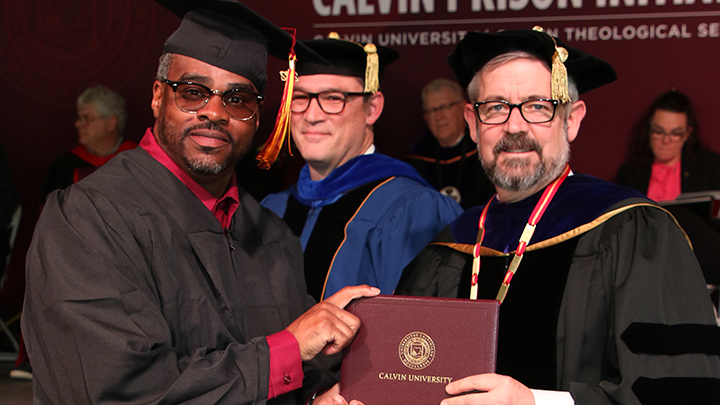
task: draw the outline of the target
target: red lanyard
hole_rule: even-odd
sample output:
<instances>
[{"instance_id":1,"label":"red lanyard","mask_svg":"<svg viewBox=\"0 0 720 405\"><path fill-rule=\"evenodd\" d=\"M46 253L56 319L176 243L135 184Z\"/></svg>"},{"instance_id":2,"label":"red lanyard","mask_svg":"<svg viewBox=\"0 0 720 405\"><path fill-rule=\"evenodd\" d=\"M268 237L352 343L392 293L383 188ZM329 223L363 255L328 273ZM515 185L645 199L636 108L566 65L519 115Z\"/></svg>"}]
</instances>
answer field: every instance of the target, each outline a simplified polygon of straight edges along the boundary
<instances>
[{"instance_id":1,"label":"red lanyard","mask_svg":"<svg viewBox=\"0 0 720 405\"><path fill-rule=\"evenodd\" d=\"M496 298L501 304L506 296L511 281L518 268L523 256L525 250L535 230L536 225L539 221L559 188L570 172L570 168L567 164L561 175L557 179L547 186L543 194L532 212L519 241L518 247L504 278ZM477 299L478 279L480 267L480 247L485 234L485 222L487 217L488 209L491 203L495 198L494 196L485 206L480 216L478 237L474 248L470 298Z\"/></svg>"}]
</instances>

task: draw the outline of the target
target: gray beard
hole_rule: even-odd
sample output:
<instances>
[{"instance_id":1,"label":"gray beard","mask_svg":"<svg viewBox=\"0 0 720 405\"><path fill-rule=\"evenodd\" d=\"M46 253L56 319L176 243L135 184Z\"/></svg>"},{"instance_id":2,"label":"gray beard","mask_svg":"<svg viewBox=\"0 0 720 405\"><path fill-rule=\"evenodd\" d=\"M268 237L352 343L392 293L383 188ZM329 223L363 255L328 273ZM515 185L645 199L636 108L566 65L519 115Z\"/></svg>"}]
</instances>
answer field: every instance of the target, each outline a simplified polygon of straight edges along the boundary
<instances>
[{"instance_id":1,"label":"gray beard","mask_svg":"<svg viewBox=\"0 0 720 405\"><path fill-rule=\"evenodd\" d=\"M559 177L570 158L570 150L566 135L564 144L558 157L554 159L544 158L542 149L536 141L528 137L526 133L506 134L498 143L493 150L494 159L488 161L481 159L481 163L488 177L496 187L515 192L527 191L540 184L548 183L558 177ZM539 156L539 160L536 164L531 163L529 158L514 158L506 159L504 167L498 167L497 158L502 150L522 150L524 149L534 149ZM503 169L527 169L524 174L517 175Z\"/></svg>"},{"instance_id":2,"label":"gray beard","mask_svg":"<svg viewBox=\"0 0 720 405\"><path fill-rule=\"evenodd\" d=\"M214 175L220 173L230 165L229 158L222 162L215 162L206 154L210 152L204 150L207 148L202 148L203 152L206 153L205 157L198 158L194 160L190 160L187 156L182 155L182 159L186 166L194 173L201 175Z\"/></svg>"}]
</instances>

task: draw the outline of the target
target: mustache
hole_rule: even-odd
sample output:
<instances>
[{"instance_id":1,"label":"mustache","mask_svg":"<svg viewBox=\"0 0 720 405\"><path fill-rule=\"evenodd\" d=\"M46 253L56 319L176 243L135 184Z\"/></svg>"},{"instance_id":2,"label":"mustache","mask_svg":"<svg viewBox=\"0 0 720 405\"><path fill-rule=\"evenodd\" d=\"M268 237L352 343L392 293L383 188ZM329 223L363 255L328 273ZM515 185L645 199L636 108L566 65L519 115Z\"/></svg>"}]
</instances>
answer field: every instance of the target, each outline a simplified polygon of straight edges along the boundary
<instances>
[{"instance_id":1,"label":"mustache","mask_svg":"<svg viewBox=\"0 0 720 405\"><path fill-rule=\"evenodd\" d=\"M188 137L192 131L199 130L211 130L219 132L226 136L229 143L233 145L235 141L227 129L214 122L208 121L198 125L187 128L183 131L183 138Z\"/></svg>"},{"instance_id":2,"label":"mustache","mask_svg":"<svg viewBox=\"0 0 720 405\"><path fill-rule=\"evenodd\" d=\"M535 150L540 155L542 155L542 148L536 140L529 137L525 132L511 134L507 132L497 143L493 149L493 155L498 156L502 151L525 150Z\"/></svg>"}]
</instances>

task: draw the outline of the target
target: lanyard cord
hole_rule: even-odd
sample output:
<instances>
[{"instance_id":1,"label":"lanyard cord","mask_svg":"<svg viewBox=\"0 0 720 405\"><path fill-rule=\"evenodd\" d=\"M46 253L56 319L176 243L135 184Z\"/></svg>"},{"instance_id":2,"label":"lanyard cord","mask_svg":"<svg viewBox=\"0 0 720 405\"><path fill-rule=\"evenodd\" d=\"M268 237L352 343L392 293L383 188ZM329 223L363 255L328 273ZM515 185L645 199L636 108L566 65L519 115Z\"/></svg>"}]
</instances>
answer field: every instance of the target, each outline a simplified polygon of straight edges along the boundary
<instances>
[{"instance_id":1,"label":"lanyard cord","mask_svg":"<svg viewBox=\"0 0 720 405\"><path fill-rule=\"evenodd\" d=\"M543 194L533 210L520 238L518 246L498 292L496 299L502 303L507 293L511 281L519 266L526 248L535 230L536 225L543 215L560 186L567 177L570 171L569 165L566 165L561 175L557 179L547 186ZM478 281L480 266L480 249L485 233L485 222L487 217L488 209L495 196L493 196L485 206L480 216L478 236L476 242L473 252L473 260L471 286L470 299L477 299Z\"/></svg>"}]
</instances>

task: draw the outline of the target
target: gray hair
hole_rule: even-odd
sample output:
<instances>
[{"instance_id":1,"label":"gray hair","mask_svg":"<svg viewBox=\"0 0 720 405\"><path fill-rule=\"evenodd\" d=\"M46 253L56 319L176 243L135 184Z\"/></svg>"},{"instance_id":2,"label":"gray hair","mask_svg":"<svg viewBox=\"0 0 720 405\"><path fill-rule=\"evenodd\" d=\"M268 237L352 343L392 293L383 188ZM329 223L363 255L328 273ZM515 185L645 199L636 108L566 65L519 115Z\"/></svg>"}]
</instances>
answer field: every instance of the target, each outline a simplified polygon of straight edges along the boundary
<instances>
[{"instance_id":1,"label":"gray hair","mask_svg":"<svg viewBox=\"0 0 720 405\"><path fill-rule=\"evenodd\" d=\"M94 105L100 117L105 118L114 116L117 117L117 131L120 136L124 133L127 117L125 106L125 102L122 96L106 87L98 84L97 86L86 89L77 99L77 107L84 106L90 104Z\"/></svg>"},{"instance_id":2,"label":"gray hair","mask_svg":"<svg viewBox=\"0 0 720 405\"><path fill-rule=\"evenodd\" d=\"M421 93L423 108L425 108L427 95L429 93L435 93L439 92L443 89L446 88L453 92L460 99L464 99L464 92L461 86L457 82L444 78L437 78L428 83L422 90Z\"/></svg>"},{"instance_id":3,"label":"gray hair","mask_svg":"<svg viewBox=\"0 0 720 405\"><path fill-rule=\"evenodd\" d=\"M174 60L174 54L170 53L165 53L161 55L156 76L156 80L161 81L166 80L171 67Z\"/></svg>"},{"instance_id":4,"label":"gray hair","mask_svg":"<svg viewBox=\"0 0 720 405\"><path fill-rule=\"evenodd\" d=\"M523 51L513 51L495 57L488 62L477 72L475 74L467 89L471 102L480 101L478 100L481 84L483 74L513 61L520 59L526 59L540 61L550 70L550 68L545 61L535 56ZM577 86L572 78L568 75L568 90L571 100L571 104L579 100L579 94ZM565 112L567 118L570 112L569 107Z\"/></svg>"}]
</instances>

